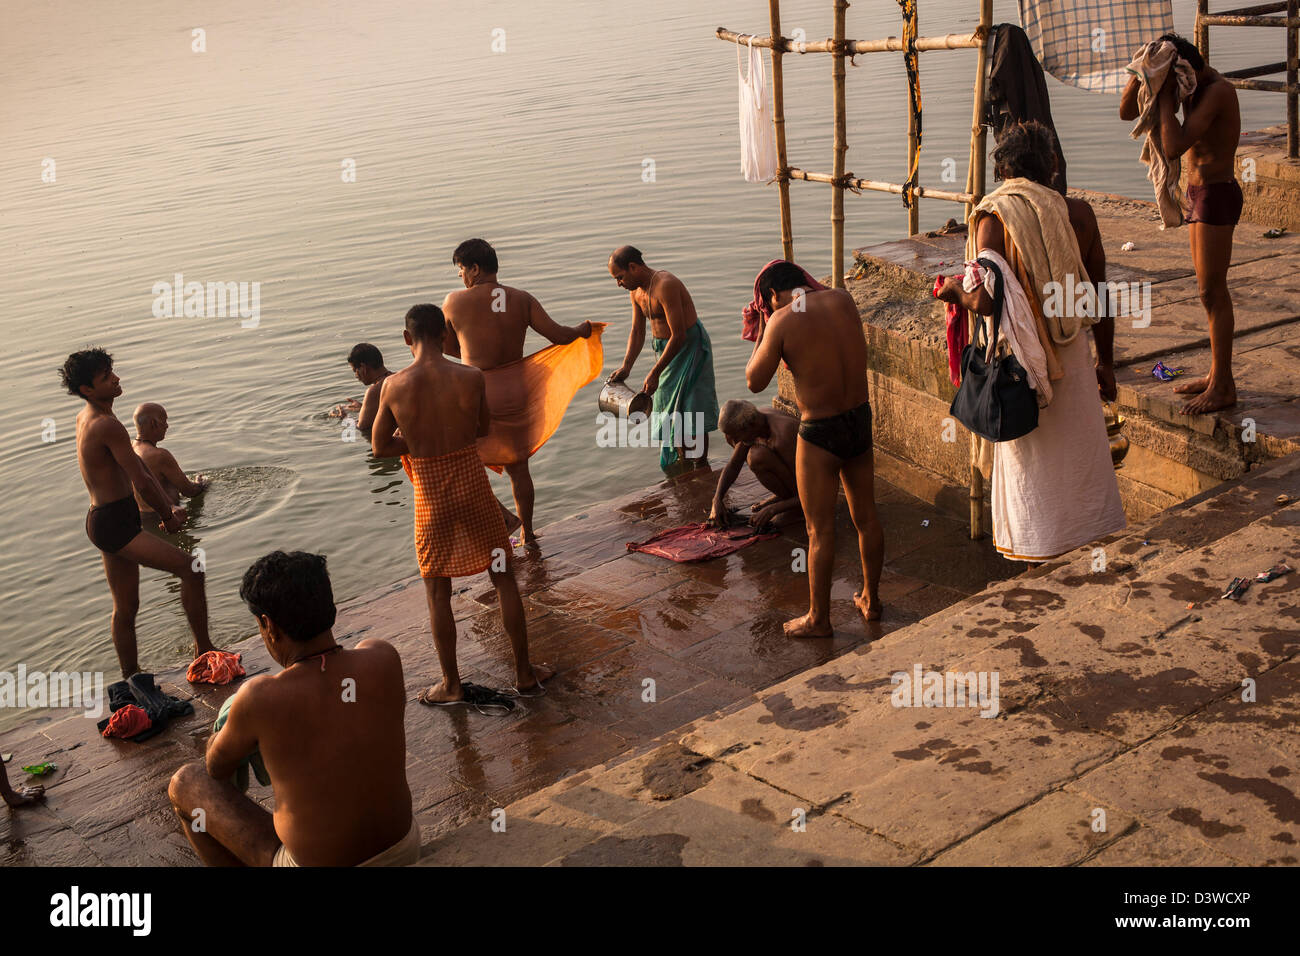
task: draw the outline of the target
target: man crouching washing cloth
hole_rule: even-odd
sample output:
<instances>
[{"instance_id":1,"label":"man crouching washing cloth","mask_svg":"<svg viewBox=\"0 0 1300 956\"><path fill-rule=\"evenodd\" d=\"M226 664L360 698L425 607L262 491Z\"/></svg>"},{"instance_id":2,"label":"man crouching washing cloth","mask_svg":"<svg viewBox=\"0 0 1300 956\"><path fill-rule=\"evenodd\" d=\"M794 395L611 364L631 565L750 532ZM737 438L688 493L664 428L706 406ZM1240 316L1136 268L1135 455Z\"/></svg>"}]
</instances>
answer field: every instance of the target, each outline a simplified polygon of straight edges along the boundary
<instances>
[{"instance_id":1,"label":"man crouching washing cloth","mask_svg":"<svg viewBox=\"0 0 1300 956\"><path fill-rule=\"evenodd\" d=\"M1044 314L1043 303L1053 282L1074 302L1074 290L1105 279L1105 258L1095 217L1086 201L1065 198L1051 188L1055 164L1049 131L1035 121L1009 127L994 153L996 177L1005 181L976 207L970 221L966 258L986 257L1011 265L1004 273L1007 291L1003 322L1009 324L994 347L1012 351L1038 387L1044 370L1049 387L1039 387L1039 427L1017 440L995 443L980 440L980 468L990 476L995 545L1008 559L1037 562L1051 558L1121 530L1126 526L1097 390L1107 399L1115 398L1113 366L1113 317L1097 318L1098 309L1048 309L1068 314ZM991 329L992 295L984 284L965 291L960 275L947 281L938 296L985 317L986 329ZM1098 351L1094 367L1084 331L1091 326Z\"/></svg>"}]
</instances>

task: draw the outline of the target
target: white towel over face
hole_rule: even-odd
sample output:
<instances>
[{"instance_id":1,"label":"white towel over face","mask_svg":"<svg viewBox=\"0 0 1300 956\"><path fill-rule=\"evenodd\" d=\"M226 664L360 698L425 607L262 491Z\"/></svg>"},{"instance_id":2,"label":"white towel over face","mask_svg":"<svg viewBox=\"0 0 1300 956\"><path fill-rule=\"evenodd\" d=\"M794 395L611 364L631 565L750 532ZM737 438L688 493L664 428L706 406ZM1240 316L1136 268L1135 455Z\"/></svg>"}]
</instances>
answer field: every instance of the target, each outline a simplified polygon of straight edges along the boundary
<instances>
[{"instance_id":1,"label":"white towel over face","mask_svg":"<svg viewBox=\"0 0 1300 956\"><path fill-rule=\"evenodd\" d=\"M1181 185L1181 158L1166 159L1160 143L1160 115L1158 95L1172 68L1176 77L1178 101L1182 104L1196 89L1195 71L1186 60L1178 56L1176 47L1168 41L1158 41L1146 44L1137 50L1126 72L1139 77L1138 101L1139 117L1130 135L1134 139L1145 138L1140 160L1149 166L1148 177L1154 186L1157 205L1162 219L1162 228L1181 226L1184 220Z\"/></svg>"}]
</instances>

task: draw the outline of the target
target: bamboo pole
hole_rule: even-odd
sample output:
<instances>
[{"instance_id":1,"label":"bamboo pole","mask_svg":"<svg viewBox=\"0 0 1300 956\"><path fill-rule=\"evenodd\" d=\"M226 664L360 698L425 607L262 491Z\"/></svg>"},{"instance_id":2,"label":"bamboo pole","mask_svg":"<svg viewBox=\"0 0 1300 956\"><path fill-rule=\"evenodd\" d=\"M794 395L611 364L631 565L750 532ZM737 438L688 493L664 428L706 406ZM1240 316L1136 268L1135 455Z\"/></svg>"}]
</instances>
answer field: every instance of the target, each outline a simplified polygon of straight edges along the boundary
<instances>
[{"instance_id":1,"label":"bamboo pole","mask_svg":"<svg viewBox=\"0 0 1300 956\"><path fill-rule=\"evenodd\" d=\"M968 171L968 191L983 197L986 185L986 128L983 123L987 90L988 37L992 24L992 0L981 0L979 32L983 34L983 41L977 53L977 73L975 85L972 130L971 161ZM978 540L984 536L983 514L984 480L979 465L979 438L972 433L970 443L970 540ZM968 319L969 341L975 341L974 328L975 318L973 314ZM967 223L974 206L973 202L967 209Z\"/></svg>"},{"instance_id":2,"label":"bamboo pole","mask_svg":"<svg viewBox=\"0 0 1300 956\"><path fill-rule=\"evenodd\" d=\"M1198 51L1204 59L1208 61L1209 55L1209 29L1204 20L1208 13L1208 0L1197 0L1197 11L1194 23L1194 41Z\"/></svg>"},{"instance_id":3,"label":"bamboo pole","mask_svg":"<svg viewBox=\"0 0 1300 956\"><path fill-rule=\"evenodd\" d=\"M753 47L776 49L788 54L833 53L834 39L809 42L800 42L779 36L775 44L771 35L744 34L720 27L715 29L715 34L720 40L747 45L752 41ZM978 48L981 44L977 32L918 38L916 45L918 52L971 48ZM845 40L845 55L854 55L881 52L901 52L907 49L901 38L891 36L881 40Z\"/></svg>"},{"instance_id":4,"label":"bamboo pole","mask_svg":"<svg viewBox=\"0 0 1300 956\"><path fill-rule=\"evenodd\" d=\"M794 258L789 186L787 149L785 127L782 61L783 52L778 42L772 45L773 97L773 119L778 157L778 180L783 258L792 262ZM779 0L769 0L769 14L771 37L780 39L781 34Z\"/></svg>"},{"instance_id":5,"label":"bamboo pole","mask_svg":"<svg viewBox=\"0 0 1300 956\"><path fill-rule=\"evenodd\" d=\"M834 0L834 48L832 64L834 124L834 149L833 166L835 182L833 186L831 215L832 235L832 288L844 288L844 217L843 213L845 160L847 150L846 128L844 44L847 0Z\"/></svg>"},{"instance_id":6,"label":"bamboo pole","mask_svg":"<svg viewBox=\"0 0 1300 956\"><path fill-rule=\"evenodd\" d=\"M905 186L901 184L855 178L845 178L843 182L847 189L863 190L901 194ZM917 196L959 203L969 203L978 197L971 194L917 186L914 192ZM792 166L789 171L789 179L820 183L834 184L836 179L832 174L809 172Z\"/></svg>"},{"instance_id":7,"label":"bamboo pole","mask_svg":"<svg viewBox=\"0 0 1300 956\"><path fill-rule=\"evenodd\" d=\"M1287 64L1286 81L1288 89L1287 94L1287 154L1289 159L1296 159L1300 154L1300 112L1298 106L1296 87L1300 63L1300 50L1296 28L1297 16L1300 12L1300 4L1295 0L1288 0L1286 9L1288 21L1291 25L1287 32Z\"/></svg>"},{"instance_id":8,"label":"bamboo pole","mask_svg":"<svg viewBox=\"0 0 1300 956\"><path fill-rule=\"evenodd\" d=\"M911 100L912 92L909 85L908 134L908 159L909 181L911 177L911 172L918 162L919 142L915 110L911 109ZM908 210L908 233L911 237L919 232L919 197L913 192ZM910 33L913 37L917 37L919 12L914 4L909 21ZM917 84L919 88L919 57L916 58Z\"/></svg>"}]
</instances>

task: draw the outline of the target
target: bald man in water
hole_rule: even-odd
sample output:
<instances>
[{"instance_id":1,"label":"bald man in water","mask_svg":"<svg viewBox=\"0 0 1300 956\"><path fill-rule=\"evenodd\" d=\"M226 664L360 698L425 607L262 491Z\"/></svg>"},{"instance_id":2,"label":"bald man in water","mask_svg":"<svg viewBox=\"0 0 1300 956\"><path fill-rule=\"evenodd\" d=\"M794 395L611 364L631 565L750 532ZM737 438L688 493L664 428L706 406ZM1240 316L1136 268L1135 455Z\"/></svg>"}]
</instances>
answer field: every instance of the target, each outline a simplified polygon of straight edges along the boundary
<instances>
[{"instance_id":1,"label":"bald man in water","mask_svg":"<svg viewBox=\"0 0 1300 956\"><path fill-rule=\"evenodd\" d=\"M144 403L136 408L133 416L136 432L133 448L158 483L172 505L172 510L183 521L187 516L186 508L180 506L180 497L192 498L206 489L211 480L198 473L192 482L185 474L170 451L159 448L158 444L165 438L169 426L166 409L158 403ZM136 499L142 513L148 518L153 509L137 488Z\"/></svg>"}]
</instances>

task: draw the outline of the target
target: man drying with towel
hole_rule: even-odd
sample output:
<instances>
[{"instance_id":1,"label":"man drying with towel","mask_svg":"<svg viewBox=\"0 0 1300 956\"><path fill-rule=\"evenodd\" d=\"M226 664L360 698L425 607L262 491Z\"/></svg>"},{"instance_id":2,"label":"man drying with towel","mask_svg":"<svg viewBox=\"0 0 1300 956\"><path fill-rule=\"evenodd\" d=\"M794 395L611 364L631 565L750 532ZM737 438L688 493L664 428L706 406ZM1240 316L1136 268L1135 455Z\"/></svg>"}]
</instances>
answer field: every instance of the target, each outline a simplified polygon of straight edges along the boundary
<instances>
[{"instance_id":1,"label":"man drying with towel","mask_svg":"<svg viewBox=\"0 0 1300 956\"><path fill-rule=\"evenodd\" d=\"M1240 136L1240 114L1236 90L1221 74L1207 65L1194 45L1176 34L1167 34L1141 48L1128 68L1133 75L1122 95L1120 117L1126 120L1138 120L1133 136L1148 135L1141 159L1150 164L1164 225L1177 226L1183 221L1178 190L1180 159L1185 153L1189 162L1186 219L1201 301L1209 320L1212 360L1210 374L1174 386L1177 393L1196 395L1181 408L1187 414L1209 413L1235 404L1237 396L1231 369L1232 342L1235 318L1227 281L1234 230L1242 212L1243 196L1235 177L1235 155ZM1176 118L1180 104L1183 110L1183 123Z\"/></svg>"},{"instance_id":2,"label":"man drying with towel","mask_svg":"<svg viewBox=\"0 0 1300 956\"><path fill-rule=\"evenodd\" d=\"M708 467L708 432L716 430L719 410L714 385L713 357L710 338L699 319L689 293L680 279L666 271L647 268L641 252L632 246L623 246L613 251L608 264L609 272L621 288L627 289L634 310L625 361L607 380L620 383L628 377L644 345L646 319L650 322L656 361L644 380L641 391L653 396L651 433L661 441L660 467L667 473L689 468Z\"/></svg>"},{"instance_id":3,"label":"man drying with towel","mask_svg":"<svg viewBox=\"0 0 1300 956\"><path fill-rule=\"evenodd\" d=\"M488 571L499 600L503 625L511 643L516 665L516 691L524 697L542 694L541 682L552 675L549 668L529 662L524 611L512 568L512 555L501 506L493 494L477 450L477 439L489 433L490 416L482 370L449 361L441 352L446 328L443 312L434 304L415 305L406 313L404 337L415 359L409 366L384 380L372 438L372 451L378 457L400 456L414 490L416 551L427 594L433 637L444 679L420 694L419 701L431 705L450 705L472 700L483 689L461 682L456 659L456 630L451 604L451 579Z\"/></svg>"},{"instance_id":4,"label":"man drying with towel","mask_svg":"<svg viewBox=\"0 0 1300 956\"><path fill-rule=\"evenodd\" d=\"M192 847L205 864L215 866L402 866L418 861L421 838L405 773L405 687L399 653L386 641L365 638L351 648L338 644L332 633L336 611L324 556L276 551L259 559L245 573L239 594L256 618L265 646L282 671L249 679L231 699L226 718L208 742L205 760L184 765L171 779L168 796ZM268 777L276 800L273 814L248 797L236 783L247 761Z\"/></svg>"},{"instance_id":5,"label":"man drying with towel","mask_svg":"<svg viewBox=\"0 0 1300 956\"><path fill-rule=\"evenodd\" d=\"M468 239L457 247L452 257L465 288L448 294L442 306L448 329L444 345L446 353L484 371L487 402L491 417L490 431L478 441L479 454L484 464L509 475L518 516L522 523L521 544L534 546L536 537L533 525L534 487L528 460L555 431L576 391L596 378L604 362L600 336L605 324L586 321L572 328L557 324L530 293L497 282L498 258L494 248L483 239ZM554 345L524 358L525 337L530 327Z\"/></svg>"}]
</instances>

